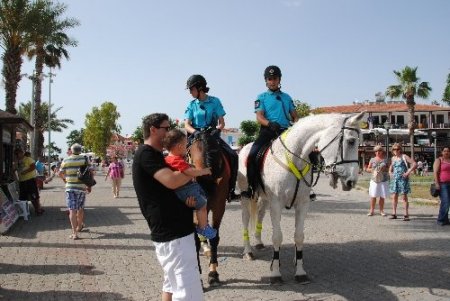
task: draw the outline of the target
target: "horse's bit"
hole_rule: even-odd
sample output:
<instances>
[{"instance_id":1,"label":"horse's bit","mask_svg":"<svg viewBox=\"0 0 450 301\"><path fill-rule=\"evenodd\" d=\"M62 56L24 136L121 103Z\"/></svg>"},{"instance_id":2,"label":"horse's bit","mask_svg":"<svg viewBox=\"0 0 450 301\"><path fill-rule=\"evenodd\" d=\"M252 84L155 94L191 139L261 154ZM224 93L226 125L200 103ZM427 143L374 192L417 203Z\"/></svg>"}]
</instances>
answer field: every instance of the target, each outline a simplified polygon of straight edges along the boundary
<instances>
[{"instance_id":1,"label":"horse's bit","mask_svg":"<svg viewBox=\"0 0 450 301\"><path fill-rule=\"evenodd\" d=\"M305 162L306 164L318 167L318 172L315 182L314 179L313 172L311 172L311 182L308 182L304 176L300 178L296 176L297 180L295 190L290 206L286 206L286 210L292 208L292 207L297 195L300 181L301 178L308 187L314 187L317 183L320 177L320 174L322 170L328 175L329 174L335 175L337 173L336 168L337 165L351 163L359 163L359 160L344 160L343 146L344 130L352 130L357 132L359 137L360 130L358 128L348 127L344 125L349 117L346 117L343 122L341 129L336 135L333 139L322 148L318 153L320 154L327 148L337 139L339 138L339 144L341 159L342 160L338 161L338 153L333 163L324 166L320 165L316 165L301 157L288 149L280 135L279 139L282 145L288 153Z\"/></svg>"}]
</instances>

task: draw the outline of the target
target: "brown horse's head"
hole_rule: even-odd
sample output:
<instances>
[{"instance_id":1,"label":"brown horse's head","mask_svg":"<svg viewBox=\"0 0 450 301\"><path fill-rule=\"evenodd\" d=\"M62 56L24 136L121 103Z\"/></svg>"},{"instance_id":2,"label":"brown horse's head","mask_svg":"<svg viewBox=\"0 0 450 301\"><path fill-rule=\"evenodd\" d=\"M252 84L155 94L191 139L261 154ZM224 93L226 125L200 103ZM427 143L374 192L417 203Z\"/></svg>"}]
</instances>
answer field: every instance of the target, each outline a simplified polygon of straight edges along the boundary
<instances>
[{"instance_id":1,"label":"brown horse's head","mask_svg":"<svg viewBox=\"0 0 450 301\"><path fill-rule=\"evenodd\" d=\"M197 168L205 168L207 167L211 168L212 176L207 176L215 180L221 177L224 168L222 154L220 145L216 138L210 135L211 134L207 131L201 133L198 137L194 139L191 145L190 149L190 153L191 163Z\"/></svg>"}]
</instances>

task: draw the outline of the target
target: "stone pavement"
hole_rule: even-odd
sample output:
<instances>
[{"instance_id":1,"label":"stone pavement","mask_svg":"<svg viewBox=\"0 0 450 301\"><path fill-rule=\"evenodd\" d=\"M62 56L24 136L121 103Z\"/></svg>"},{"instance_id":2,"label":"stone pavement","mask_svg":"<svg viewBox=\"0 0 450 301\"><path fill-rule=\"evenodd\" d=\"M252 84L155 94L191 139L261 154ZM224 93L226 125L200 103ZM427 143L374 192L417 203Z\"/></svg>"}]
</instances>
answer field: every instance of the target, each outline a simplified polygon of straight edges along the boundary
<instances>
[{"instance_id":1,"label":"stone pavement","mask_svg":"<svg viewBox=\"0 0 450 301\"><path fill-rule=\"evenodd\" d=\"M267 249L255 253L257 259L251 262L242 260L240 203L228 203L221 231L221 243L219 247L219 271L223 286L206 289L205 299L218 301L253 300L450 300L450 226L437 226L435 222L438 207L411 204L411 221L393 220L379 216L367 217L368 199L366 191L356 190L346 192L331 189L323 178L316 189L318 200L312 203L310 212L306 221L304 254L305 268L313 282L307 285L299 285L293 281L293 211L285 211L283 216L284 238L281 260L284 283L280 285L269 285L264 277L268 276L271 257L271 230L269 213L264 221L263 238ZM42 199L47 213L39 217L33 216L29 222L20 219L5 236L0 236L0 300L44 300L48 301L85 300L134 300L160 300L162 273L154 254L148 228L139 210L130 175L125 178L120 199L113 199L109 184L99 175L98 184L88 198L86 210L86 229L78 241L69 240L69 223L65 211L62 180L56 179L42 191ZM202 269L207 272L207 260L202 258ZM206 284L206 272L202 277Z\"/></svg>"}]
</instances>

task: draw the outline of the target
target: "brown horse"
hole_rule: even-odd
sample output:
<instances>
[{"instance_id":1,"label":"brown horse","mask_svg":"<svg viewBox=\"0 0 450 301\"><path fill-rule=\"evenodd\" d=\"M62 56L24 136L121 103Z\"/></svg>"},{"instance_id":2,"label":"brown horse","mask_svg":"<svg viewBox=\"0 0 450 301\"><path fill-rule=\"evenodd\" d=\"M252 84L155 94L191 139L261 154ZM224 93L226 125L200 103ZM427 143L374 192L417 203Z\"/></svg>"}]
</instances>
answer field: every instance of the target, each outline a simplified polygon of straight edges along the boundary
<instances>
[{"instance_id":1,"label":"brown horse","mask_svg":"<svg viewBox=\"0 0 450 301\"><path fill-rule=\"evenodd\" d=\"M207 209L210 225L217 230L217 236L209 241L209 247L206 242L202 244L210 248L206 253L210 256L208 280L209 285L214 286L218 285L220 282L217 270L218 263L217 258L217 251L220 238L220 227L225 210L226 202L229 191L230 167L229 161L219 143L217 137L211 135L209 130L203 132L193 140L189 150L190 160L193 165L197 168L201 168L210 167L212 171L212 175L199 177L197 179L198 183L202 186L206 193L208 198L207 205Z\"/></svg>"}]
</instances>

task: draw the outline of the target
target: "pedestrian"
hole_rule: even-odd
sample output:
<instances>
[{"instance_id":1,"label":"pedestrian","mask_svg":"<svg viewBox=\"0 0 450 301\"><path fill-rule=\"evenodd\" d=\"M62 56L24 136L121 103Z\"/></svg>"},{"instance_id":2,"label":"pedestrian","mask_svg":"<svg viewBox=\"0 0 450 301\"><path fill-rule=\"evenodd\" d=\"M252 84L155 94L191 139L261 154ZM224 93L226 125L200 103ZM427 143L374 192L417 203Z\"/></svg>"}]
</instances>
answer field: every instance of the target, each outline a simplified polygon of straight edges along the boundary
<instances>
[{"instance_id":1,"label":"pedestrian","mask_svg":"<svg viewBox=\"0 0 450 301\"><path fill-rule=\"evenodd\" d=\"M419 176L423 176L423 172L424 164L420 159L417 163L417 173Z\"/></svg>"},{"instance_id":2,"label":"pedestrian","mask_svg":"<svg viewBox=\"0 0 450 301\"><path fill-rule=\"evenodd\" d=\"M16 149L15 153L17 160L17 170L19 185L19 200L24 200L31 201L34 207L35 212L38 216L42 215L45 211L41 206L40 202L40 198L39 191L37 186L36 177L36 170L35 161L31 157L30 153L28 152L25 153L22 149Z\"/></svg>"},{"instance_id":3,"label":"pedestrian","mask_svg":"<svg viewBox=\"0 0 450 301\"><path fill-rule=\"evenodd\" d=\"M268 90L258 95L255 104L254 109L257 121L260 125L260 130L258 136L254 142L248 155L247 162L247 170L248 190L240 194L251 198L257 187L258 183L262 182L259 174L256 159L259 150L264 146L277 137L286 129L291 125L291 122L296 122L298 118L292 98L288 94L281 91L281 80L282 74L280 68L272 65L267 67L264 72L265 83Z\"/></svg>"},{"instance_id":4,"label":"pedestrian","mask_svg":"<svg viewBox=\"0 0 450 301\"><path fill-rule=\"evenodd\" d=\"M436 187L439 191L440 205L437 221L437 225L438 224L442 226L450 224L449 220L450 194L450 147L444 147L441 157L436 159L433 165L433 170L434 180Z\"/></svg>"},{"instance_id":5,"label":"pedestrian","mask_svg":"<svg viewBox=\"0 0 450 301\"><path fill-rule=\"evenodd\" d=\"M65 198L68 210L69 210L69 219L73 233L68 237L74 240L79 239L78 233L85 227L84 220L84 210L86 198L86 193L91 193L91 187L87 186L79 180L77 175L79 168L86 165L86 160L85 156L80 155L82 148L80 144L76 143L71 146L69 154L70 153L69 157L64 159L61 165L59 175L65 183Z\"/></svg>"},{"instance_id":6,"label":"pedestrian","mask_svg":"<svg viewBox=\"0 0 450 301\"><path fill-rule=\"evenodd\" d=\"M170 152L165 158L166 163L170 166L172 170L177 170L194 179L181 187L177 188L175 191L179 199L184 202L190 195L196 198L196 214L198 222L197 233L204 236L209 239L214 238L217 234L217 230L212 228L208 223L206 206L207 198L205 193L200 185L195 181L195 177L206 175L211 175L211 168L197 169L189 165L184 159L187 152L187 138L185 133L177 129L175 129L168 132L163 142L164 147Z\"/></svg>"},{"instance_id":7,"label":"pedestrian","mask_svg":"<svg viewBox=\"0 0 450 301\"><path fill-rule=\"evenodd\" d=\"M368 165L366 171L372 173L369 188L370 204L370 208L368 216L373 216L375 211L375 207L377 198L379 198L379 208L381 216L386 216L384 210L384 206L385 200L389 194L389 186L388 188L389 178L388 169L389 167L388 160L385 156L384 149L380 145L374 146L375 157L371 158Z\"/></svg>"},{"instance_id":8,"label":"pedestrian","mask_svg":"<svg viewBox=\"0 0 450 301\"><path fill-rule=\"evenodd\" d=\"M425 160L423 164L423 172L424 176L428 176L429 170L429 165L427 161Z\"/></svg>"},{"instance_id":9,"label":"pedestrian","mask_svg":"<svg viewBox=\"0 0 450 301\"><path fill-rule=\"evenodd\" d=\"M405 154L402 153L402 146L398 143L394 143L392 147L392 151L393 155L389 169L390 177L390 185L389 189L392 196L393 208L393 212L389 219L397 219L397 212L398 198L401 194L404 203L405 209L405 214L403 220L408 221L410 220L408 210L409 210L408 195L411 191L409 180L410 174L415 170L416 166L416 162L411 158Z\"/></svg>"},{"instance_id":10,"label":"pedestrian","mask_svg":"<svg viewBox=\"0 0 450 301\"><path fill-rule=\"evenodd\" d=\"M122 179L124 178L124 166L122 162L118 161L117 157L113 156L111 159L111 163L109 164L107 173L105 177L105 182L108 178L108 175L111 179L112 185L113 198L118 198L119 196Z\"/></svg>"},{"instance_id":11,"label":"pedestrian","mask_svg":"<svg viewBox=\"0 0 450 301\"><path fill-rule=\"evenodd\" d=\"M224 151L229 160L230 164L229 196L229 200L238 198L235 192L238 166L238 155L220 136L221 130L223 130L225 126L225 121L224 117L226 114L219 98L207 94L210 89L207 85L206 79L201 75L193 75L188 78L186 88L189 89L191 96L195 98L189 102L184 115L185 121L185 128L189 135L188 139L189 143L202 131L209 128L212 128L211 135L217 138L218 143Z\"/></svg>"},{"instance_id":12,"label":"pedestrian","mask_svg":"<svg viewBox=\"0 0 450 301\"><path fill-rule=\"evenodd\" d=\"M164 280L162 290L162 301L174 300L183 301L199 301L204 300L197 258L194 234L195 229L193 221L193 207L195 207L195 198L191 196L184 203L179 200L174 190L190 182L193 178L178 171L172 171L164 160L163 149L163 141L170 127L169 118L165 113L155 113L144 117L142 127L144 139L144 144L139 147L134 156L132 168L133 182L141 211L147 222L151 232L150 237L153 242L158 260L164 272Z\"/></svg>"}]
</instances>

